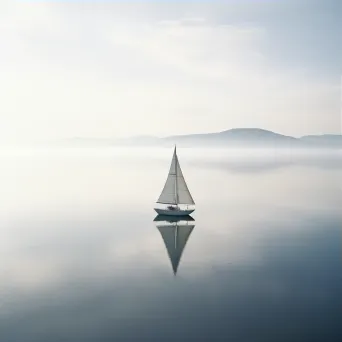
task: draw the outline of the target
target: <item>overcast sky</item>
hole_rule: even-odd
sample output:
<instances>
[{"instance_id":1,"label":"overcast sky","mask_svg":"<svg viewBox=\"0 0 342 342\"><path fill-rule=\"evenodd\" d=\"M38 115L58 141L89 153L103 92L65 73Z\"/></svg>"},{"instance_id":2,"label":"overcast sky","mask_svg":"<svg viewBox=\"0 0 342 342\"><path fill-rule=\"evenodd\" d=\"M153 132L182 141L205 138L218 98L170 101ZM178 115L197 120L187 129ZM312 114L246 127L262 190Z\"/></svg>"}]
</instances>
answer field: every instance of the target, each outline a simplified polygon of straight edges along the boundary
<instances>
[{"instance_id":1,"label":"overcast sky","mask_svg":"<svg viewBox=\"0 0 342 342\"><path fill-rule=\"evenodd\" d=\"M173 134L220 131L236 127L259 127L294 136L312 134L341 132L341 104L342 26L341 22L342 4L340 0L269 0L183 1L179 0L131 1L0 1L0 141L16 141L76 137L111 137L147 134L162 136Z\"/></svg>"}]
</instances>

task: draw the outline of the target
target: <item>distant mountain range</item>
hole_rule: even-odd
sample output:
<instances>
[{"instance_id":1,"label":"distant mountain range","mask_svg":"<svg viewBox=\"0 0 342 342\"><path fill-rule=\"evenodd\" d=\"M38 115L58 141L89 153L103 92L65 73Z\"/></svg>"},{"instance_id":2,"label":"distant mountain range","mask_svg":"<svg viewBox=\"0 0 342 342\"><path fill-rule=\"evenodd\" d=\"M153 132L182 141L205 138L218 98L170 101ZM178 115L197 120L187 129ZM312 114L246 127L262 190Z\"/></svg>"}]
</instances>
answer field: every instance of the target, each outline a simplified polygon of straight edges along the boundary
<instances>
[{"instance_id":1,"label":"distant mountain range","mask_svg":"<svg viewBox=\"0 0 342 342\"><path fill-rule=\"evenodd\" d=\"M249 148L325 148L342 149L342 135L335 135L329 134L304 136L299 138L284 135L258 128L237 128L215 133L192 134L188 135L177 135L160 138L153 136L137 136L129 138L115 139L98 139L76 138L67 141L80 146L88 145L95 146L101 145L112 146L171 146L175 144L181 147L219 147L236 148L240 147Z\"/></svg>"}]
</instances>

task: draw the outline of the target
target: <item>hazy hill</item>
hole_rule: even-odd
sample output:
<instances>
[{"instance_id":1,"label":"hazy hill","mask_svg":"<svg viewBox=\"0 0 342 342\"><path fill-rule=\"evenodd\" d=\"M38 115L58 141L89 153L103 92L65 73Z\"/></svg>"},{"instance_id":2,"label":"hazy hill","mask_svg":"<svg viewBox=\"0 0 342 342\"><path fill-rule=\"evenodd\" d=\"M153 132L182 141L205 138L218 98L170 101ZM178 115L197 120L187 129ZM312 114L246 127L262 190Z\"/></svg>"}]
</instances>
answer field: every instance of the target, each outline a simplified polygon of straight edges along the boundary
<instances>
[{"instance_id":1,"label":"hazy hill","mask_svg":"<svg viewBox=\"0 0 342 342\"><path fill-rule=\"evenodd\" d=\"M161 138L153 137L139 137L126 140L117 141L118 144L127 144L127 140L132 145L137 145L144 146L148 145L165 146L170 146L176 144L181 147L225 147L268 148L342 148L342 135L314 135L297 138L280 134L267 130L256 128L237 128L215 133L192 134L188 135L178 135Z\"/></svg>"},{"instance_id":2,"label":"hazy hill","mask_svg":"<svg viewBox=\"0 0 342 342\"><path fill-rule=\"evenodd\" d=\"M298 145L299 143L298 139L261 129L255 129L237 128L217 133L187 135L173 136L161 139L165 142L174 143L181 146L193 146L194 144L197 146L214 146L245 147L259 147L276 146L293 147Z\"/></svg>"},{"instance_id":3,"label":"hazy hill","mask_svg":"<svg viewBox=\"0 0 342 342\"><path fill-rule=\"evenodd\" d=\"M326 134L322 135L313 135L305 136L301 138L301 141L305 143L315 147L336 148L341 148L342 146L342 135L337 135Z\"/></svg>"},{"instance_id":4,"label":"hazy hill","mask_svg":"<svg viewBox=\"0 0 342 342\"><path fill-rule=\"evenodd\" d=\"M171 146L175 144L180 147L222 147L233 148L237 147L254 148L325 148L342 149L342 135L313 135L297 138L280 134L267 130L256 128L236 128L220 132L214 133L193 134L187 135L177 135L161 138L153 136L146 136L142 135L129 138L117 139L80 139L69 140L71 143L80 145L89 146L89 144L112 146Z\"/></svg>"}]
</instances>

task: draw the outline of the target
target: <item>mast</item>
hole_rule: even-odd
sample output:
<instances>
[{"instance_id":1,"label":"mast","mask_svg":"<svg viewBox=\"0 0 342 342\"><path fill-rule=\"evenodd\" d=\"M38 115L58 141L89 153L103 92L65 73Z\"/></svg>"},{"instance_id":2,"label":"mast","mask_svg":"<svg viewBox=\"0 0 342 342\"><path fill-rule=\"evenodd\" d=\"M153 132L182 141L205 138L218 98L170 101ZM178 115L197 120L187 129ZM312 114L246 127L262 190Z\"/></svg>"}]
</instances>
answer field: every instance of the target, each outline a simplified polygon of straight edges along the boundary
<instances>
[{"instance_id":1,"label":"mast","mask_svg":"<svg viewBox=\"0 0 342 342\"><path fill-rule=\"evenodd\" d=\"M178 160L176 152L176 144L174 149L175 161L175 177L176 175L175 180L175 200L177 207L178 205L179 200L178 195L178 167L177 163L178 165Z\"/></svg>"}]
</instances>

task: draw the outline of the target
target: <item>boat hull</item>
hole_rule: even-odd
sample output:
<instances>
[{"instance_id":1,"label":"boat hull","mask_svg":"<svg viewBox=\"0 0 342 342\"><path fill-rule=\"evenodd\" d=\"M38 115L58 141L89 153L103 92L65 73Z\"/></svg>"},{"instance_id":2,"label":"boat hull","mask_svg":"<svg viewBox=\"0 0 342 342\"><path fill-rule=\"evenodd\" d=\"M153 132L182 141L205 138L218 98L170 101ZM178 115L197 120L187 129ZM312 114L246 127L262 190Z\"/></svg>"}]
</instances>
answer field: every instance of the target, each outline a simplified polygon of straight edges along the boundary
<instances>
[{"instance_id":1,"label":"boat hull","mask_svg":"<svg viewBox=\"0 0 342 342\"><path fill-rule=\"evenodd\" d=\"M154 209L159 215L174 216L187 216L194 212L195 209L181 210L174 210L162 209L156 208Z\"/></svg>"},{"instance_id":2,"label":"boat hull","mask_svg":"<svg viewBox=\"0 0 342 342\"><path fill-rule=\"evenodd\" d=\"M171 223L172 222L178 222L183 220L189 222L193 222L195 221L193 217L189 215L187 216L183 216L179 217L175 216L166 216L157 214L157 215L154 220L154 222L160 222L167 221Z\"/></svg>"}]
</instances>

